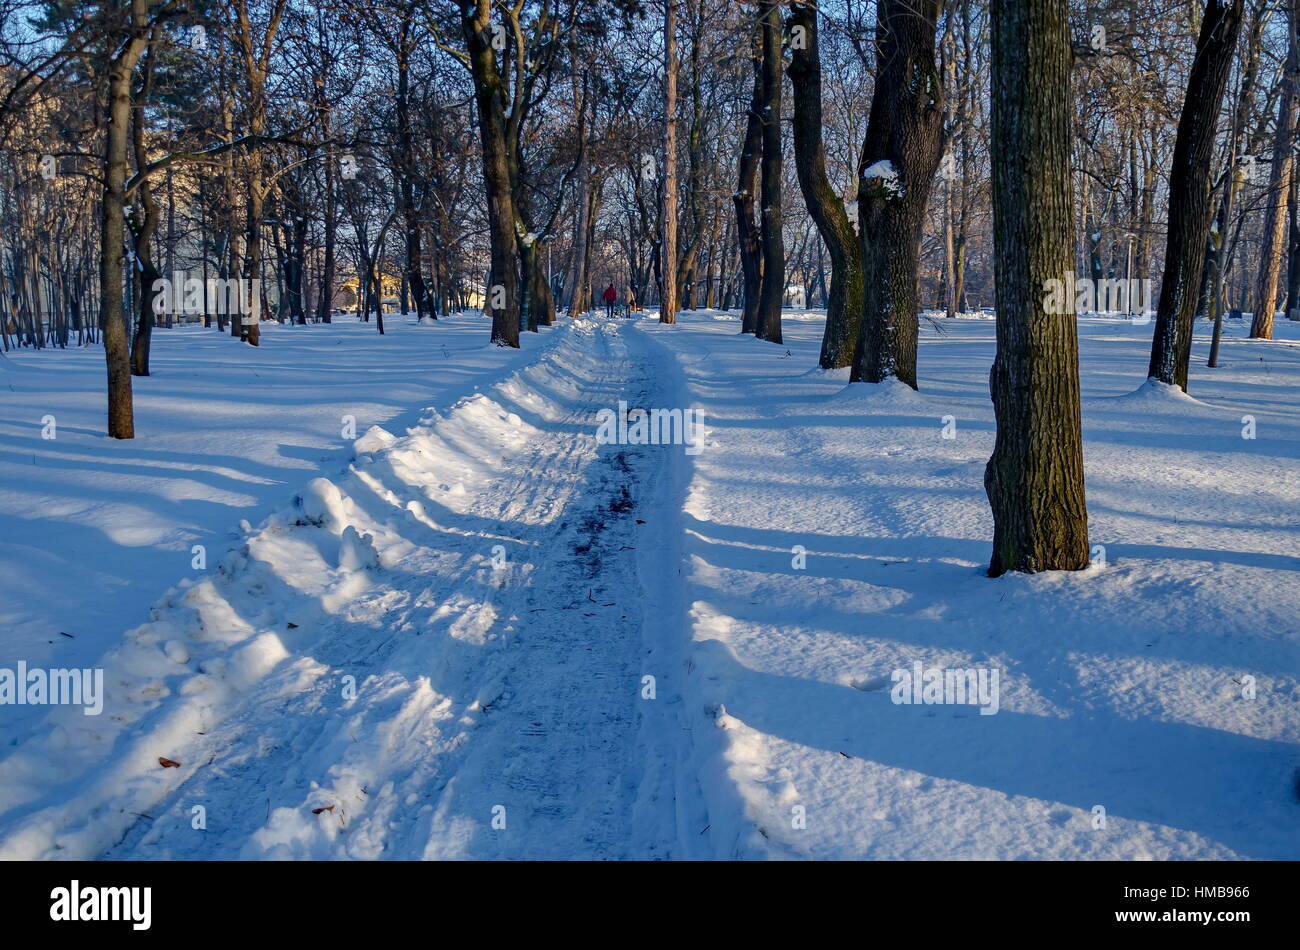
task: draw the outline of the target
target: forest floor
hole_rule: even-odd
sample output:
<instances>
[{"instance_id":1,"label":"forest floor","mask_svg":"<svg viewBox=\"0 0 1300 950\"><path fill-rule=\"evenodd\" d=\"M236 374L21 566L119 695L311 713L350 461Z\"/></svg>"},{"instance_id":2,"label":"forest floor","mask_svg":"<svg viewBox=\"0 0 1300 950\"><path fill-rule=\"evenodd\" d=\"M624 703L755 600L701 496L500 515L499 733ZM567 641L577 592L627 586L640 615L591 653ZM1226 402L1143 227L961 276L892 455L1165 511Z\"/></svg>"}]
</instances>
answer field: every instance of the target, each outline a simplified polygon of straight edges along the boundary
<instances>
[{"instance_id":1,"label":"forest floor","mask_svg":"<svg viewBox=\"0 0 1300 950\"><path fill-rule=\"evenodd\" d=\"M946 858L1300 858L1300 417L1300 325L1279 320L1276 342L1245 341L1246 325L1230 322L1221 369L1206 370L1204 328L1194 345L1191 396L1143 384L1151 327L1098 317L1080 320L1092 568L1080 573L986 578L992 524L981 481L995 433L987 386L994 323L976 318L922 323L920 387L847 385L846 373L815 370L822 316L788 311L783 346L739 336L736 315L698 311L667 328L650 319L565 321L510 352L487 346L482 318L454 317L429 328L395 318L382 338L365 324L264 328L259 350L194 327L157 333L153 377L137 381L138 439L120 444L102 437L102 352L19 352L0 360L0 666L105 668L105 712L0 704L0 858ZM707 431L696 445L601 444L598 412L633 407L698 409ZM991 704L896 703L895 670L996 673Z\"/></svg>"}]
</instances>

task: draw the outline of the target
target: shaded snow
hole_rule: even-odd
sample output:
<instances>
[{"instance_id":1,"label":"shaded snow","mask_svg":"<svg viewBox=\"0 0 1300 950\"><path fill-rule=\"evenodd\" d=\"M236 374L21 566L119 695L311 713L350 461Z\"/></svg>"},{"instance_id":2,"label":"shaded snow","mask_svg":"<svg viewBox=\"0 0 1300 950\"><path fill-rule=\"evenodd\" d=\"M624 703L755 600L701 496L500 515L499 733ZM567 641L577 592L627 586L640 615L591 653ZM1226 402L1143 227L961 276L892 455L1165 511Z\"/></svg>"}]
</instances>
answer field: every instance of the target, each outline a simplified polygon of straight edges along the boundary
<instances>
[{"instance_id":1,"label":"shaded snow","mask_svg":"<svg viewBox=\"0 0 1300 950\"><path fill-rule=\"evenodd\" d=\"M0 412L0 610L4 620L1 664L105 666L106 714L0 706L0 856L149 858L782 857L807 858L1300 858L1300 806L1294 792L1300 737L1300 516L1299 327L1280 320L1276 343L1248 341L1229 324L1220 370L1203 367L1209 327L1197 326L1190 396L1144 381L1151 329L1112 319L1080 319L1092 568L1080 573L985 577L992 523L981 481L995 435L987 382L995 328L985 315L921 326L920 394L898 383L847 384L846 373L815 370L823 317L787 313L782 347L739 336L736 315L699 311L666 328L655 321L574 321L526 338L523 353L487 346L481 318L395 325L387 338L364 326L265 328L260 351L202 331L159 331L158 376L138 383L141 439L115 444L100 436L101 353L23 353L0 363L11 389ZM597 411L618 404L703 409L705 449L597 444ZM891 703L891 673L919 661L928 667L997 669L1000 709ZM207 569L189 569L194 541L209 544ZM59 415L59 439L39 438L44 413Z\"/></svg>"}]
</instances>

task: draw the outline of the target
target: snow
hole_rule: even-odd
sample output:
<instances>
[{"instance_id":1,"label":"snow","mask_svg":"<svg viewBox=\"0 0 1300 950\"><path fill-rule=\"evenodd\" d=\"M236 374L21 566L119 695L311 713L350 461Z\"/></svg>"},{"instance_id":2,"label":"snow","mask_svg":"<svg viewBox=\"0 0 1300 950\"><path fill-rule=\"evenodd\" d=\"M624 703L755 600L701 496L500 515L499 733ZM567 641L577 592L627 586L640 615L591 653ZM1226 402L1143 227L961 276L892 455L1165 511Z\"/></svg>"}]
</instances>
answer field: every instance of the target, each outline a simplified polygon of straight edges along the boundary
<instances>
[{"instance_id":1,"label":"snow","mask_svg":"<svg viewBox=\"0 0 1300 950\"><path fill-rule=\"evenodd\" d=\"M400 426L417 420L420 407L439 399L453 400L529 357L537 337L525 334L523 354L488 346L477 316L451 316L426 329L389 316L385 336L351 316L337 316L335 324L298 327L262 324L263 346L250 348L213 329L186 327L154 332L151 377L134 380L137 440L121 442L104 438L104 362L101 348L12 352L0 357L0 574L0 623L5 651L27 659L34 666L87 666L148 613L148 607L182 576L200 577L241 541L240 519L255 523L305 485L320 467L337 468L349 458L353 441L342 434L349 418L357 434L376 424ZM35 709L0 709L0 749L30 725ZM206 547L206 569L191 569L195 544ZM56 417L55 439L42 439L42 416Z\"/></svg>"},{"instance_id":2,"label":"snow","mask_svg":"<svg viewBox=\"0 0 1300 950\"><path fill-rule=\"evenodd\" d=\"M1092 567L1080 573L985 577L992 523L981 483L995 428L986 385L995 327L985 314L921 325L920 393L898 383L848 385L846 372L815 369L824 317L787 311L782 347L739 335L737 315L698 310L665 327L655 321L564 320L511 351L489 346L484 319L388 320L386 336L350 320L326 327L265 327L257 350L200 328L157 332L154 377L137 381L137 440L113 443L102 436L101 352L17 353L0 362L6 397L0 409L0 666L104 667L105 713L0 705L0 858L1300 858L1300 804L1294 793L1300 725L1298 502L1300 325L1280 320L1275 343L1244 340L1245 325L1226 325L1221 369L1204 368L1209 325L1197 326L1190 395L1144 380L1151 330L1115 318L1080 319ZM601 444L597 419L618 406L698 409L705 423L702 446ZM893 703L895 671L982 670L998 690L995 704ZM41 439L43 415L58 417L57 439ZM207 545L205 568L191 569L194 543Z\"/></svg>"},{"instance_id":3,"label":"snow","mask_svg":"<svg viewBox=\"0 0 1300 950\"><path fill-rule=\"evenodd\" d=\"M1204 370L1209 328L1197 327L1191 396L1143 382L1151 333L1113 319L1080 320L1091 541L1104 547L1105 563L1080 573L986 578L991 519L981 483L995 428L986 387L994 327L961 319L922 329L920 394L898 383L845 385L843 373L805 370L816 354L822 322L787 313L781 349L729 334L714 321L684 319L677 332L650 331L684 367L687 396L703 408L719 443L696 458L685 505L689 621L695 643L686 705L716 718L716 809L738 791L746 814L716 843L719 856L769 855L826 858L1295 858L1300 852L1295 785L1300 693L1296 586L1300 428L1286 401L1300 370L1297 326L1275 344L1225 339L1225 369ZM929 668L992 668L1001 672L1001 710L986 717L970 706L900 706L889 701L890 675L919 661ZM1258 438L1242 439L1242 416L1258 419ZM1255 676L1257 696L1246 701L1239 681ZM956 417L956 439L941 437L945 416ZM792 566L796 545L807 551L805 570ZM1096 805L1108 815L1104 830L1092 827ZM796 803L805 806L806 828L794 828Z\"/></svg>"},{"instance_id":4,"label":"snow","mask_svg":"<svg viewBox=\"0 0 1300 950\"><path fill-rule=\"evenodd\" d=\"M886 197L902 197L903 189L899 180L899 175L892 162L886 158L873 163L863 170L862 177L869 180L878 180L881 188Z\"/></svg>"}]
</instances>

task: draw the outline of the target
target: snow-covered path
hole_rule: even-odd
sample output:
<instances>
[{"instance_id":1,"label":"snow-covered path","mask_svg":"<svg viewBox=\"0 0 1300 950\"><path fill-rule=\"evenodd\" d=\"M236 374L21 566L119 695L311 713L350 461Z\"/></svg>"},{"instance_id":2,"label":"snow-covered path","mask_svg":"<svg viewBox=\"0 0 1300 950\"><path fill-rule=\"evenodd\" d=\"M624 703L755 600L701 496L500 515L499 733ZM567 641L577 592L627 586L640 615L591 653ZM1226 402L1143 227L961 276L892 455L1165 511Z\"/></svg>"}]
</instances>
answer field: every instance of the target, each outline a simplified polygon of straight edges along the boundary
<instances>
[{"instance_id":1,"label":"snow-covered path","mask_svg":"<svg viewBox=\"0 0 1300 950\"><path fill-rule=\"evenodd\" d=\"M1083 858L1294 858L1299 854L1300 651L1298 425L1286 396L1300 377L1300 327L1285 321L1275 342L1251 341L1234 325L1219 370L1204 370L1205 333L1198 330L1192 397L1142 384L1150 329L1107 318L1081 319L1083 414L1093 568L1072 574L985 576L991 523L981 479L995 430L987 390L993 323L966 319L922 329L923 390L846 383L845 373L815 370L822 317L789 313L782 347L740 335L736 314L692 312L670 328L654 321L565 320L506 357L467 345L461 399L448 395L400 436L373 426L354 442L348 465L322 465L289 505L244 530L228 558L174 587L102 660L108 697L101 717L66 706L1 728L0 797L0 858ZM627 407L699 409L707 426L699 455L679 445L599 444L598 411ZM894 703L893 676L916 668L997 672L996 712L984 716L969 703ZM50 519L10 512L24 550ZM10 665L39 626L33 619L10 637ZM46 471L66 446L29 440Z\"/></svg>"},{"instance_id":2,"label":"snow-covered path","mask_svg":"<svg viewBox=\"0 0 1300 950\"><path fill-rule=\"evenodd\" d=\"M358 458L338 484L315 478L290 512L272 516L213 577L177 591L108 663L113 723L67 717L48 741L36 740L0 764L0 786L11 795L45 801L41 809L7 826L0 854L120 858L343 857L669 857L677 855L676 710L671 636L650 629L639 575L672 532L661 510L640 518L645 503L673 490L668 454L682 447L598 445L593 422L602 407L656 404L647 343L630 325L577 323L534 364L397 439L377 427L357 441ZM56 746L81 757L87 769L80 781L40 783L41 762ZM655 676L655 699L642 699L644 675ZM160 769L159 755L182 764Z\"/></svg>"}]
</instances>

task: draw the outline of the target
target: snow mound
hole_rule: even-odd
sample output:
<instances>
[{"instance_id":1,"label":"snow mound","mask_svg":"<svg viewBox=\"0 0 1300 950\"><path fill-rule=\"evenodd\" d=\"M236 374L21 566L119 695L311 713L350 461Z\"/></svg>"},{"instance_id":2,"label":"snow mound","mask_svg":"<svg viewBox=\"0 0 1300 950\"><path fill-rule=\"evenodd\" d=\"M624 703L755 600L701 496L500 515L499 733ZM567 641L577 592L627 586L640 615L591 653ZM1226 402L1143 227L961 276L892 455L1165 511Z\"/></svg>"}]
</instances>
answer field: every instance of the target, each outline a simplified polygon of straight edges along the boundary
<instances>
[{"instance_id":1,"label":"snow mound","mask_svg":"<svg viewBox=\"0 0 1300 950\"><path fill-rule=\"evenodd\" d=\"M865 408L918 408L930 409L929 399L896 378L890 378L880 383L850 383L830 399L837 404L859 405Z\"/></svg>"},{"instance_id":2,"label":"snow mound","mask_svg":"<svg viewBox=\"0 0 1300 950\"><path fill-rule=\"evenodd\" d=\"M1221 408L1203 402L1191 396L1178 386L1167 384L1153 378L1148 378L1144 383L1131 393L1110 397L1093 397L1113 403L1117 403L1137 409L1159 410L1180 410L1190 405L1211 409Z\"/></svg>"},{"instance_id":3,"label":"snow mound","mask_svg":"<svg viewBox=\"0 0 1300 950\"><path fill-rule=\"evenodd\" d=\"M305 488L295 498L295 504L301 512L303 523L320 526L337 534L345 518L344 503L338 487L325 477L318 477L311 480Z\"/></svg>"},{"instance_id":4,"label":"snow mound","mask_svg":"<svg viewBox=\"0 0 1300 950\"><path fill-rule=\"evenodd\" d=\"M365 434L354 442L354 451L357 456L381 451L393 445L397 440L396 436L379 426L375 425L370 427Z\"/></svg>"},{"instance_id":5,"label":"snow mound","mask_svg":"<svg viewBox=\"0 0 1300 950\"><path fill-rule=\"evenodd\" d=\"M372 570L379 568L379 560L372 535L359 533L354 525L348 525L343 531L340 538L339 569L346 571Z\"/></svg>"}]
</instances>

